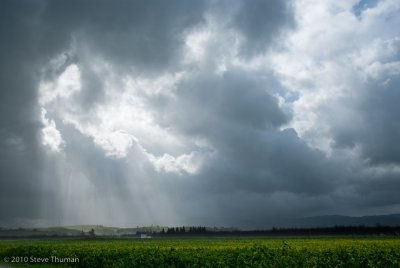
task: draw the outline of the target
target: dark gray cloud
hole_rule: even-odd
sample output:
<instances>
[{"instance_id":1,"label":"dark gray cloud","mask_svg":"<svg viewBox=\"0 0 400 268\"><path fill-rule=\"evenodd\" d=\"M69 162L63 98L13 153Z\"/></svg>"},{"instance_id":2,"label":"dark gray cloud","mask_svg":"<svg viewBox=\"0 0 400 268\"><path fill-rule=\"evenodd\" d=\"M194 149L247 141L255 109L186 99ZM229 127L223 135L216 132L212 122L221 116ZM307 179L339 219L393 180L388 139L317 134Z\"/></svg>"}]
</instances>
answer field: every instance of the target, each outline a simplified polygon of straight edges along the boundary
<instances>
[{"instance_id":1,"label":"dark gray cloud","mask_svg":"<svg viewBox=\"0 0 400 268\"><path fill-rule=\"evenodd\" d=\"M204 1L198 1L191 3L184 1L165 2L161 1L119 1L111 5L108 1L67 1L48 1L41 17L45 26L52 24L47 29L46 36L56 35L60 32L68 38L76 38L79 45L87 46L89 50L93 49L104 58L121 66L134 67L146 70L152 69L161 70L167 66L180 51L182 43L182 35L185 30L201 22L204 8Z\"/></svg>"},{"instance_id":2,"label":"dark gray cloud","mask_svg":"<svg viewBox=\"0 0 400 268\"><path fill-rule=\"evenodd\" d=\"M345 94L318 108L318 116L325 121L317 126L325 126L332 140L328 151L311 146L292 123L298 119L296 105L302 102L307 92L291 87L290 78L279 76L271 58L287 45L284 33L297 30L295 4L289 1L117 1L35 1L1 1L0 16L0 171L0 224L87 224L91 223L115 225L178 224L197 224L256 227L270 226L282 219L320 214L387 211L392 212L400 202L397 196L400 152L397 140L399 133L398 84L398 52L387 55L384 62L392 72L375 72L362 82L347 83L354 88L354 94ZM311 129L311 136L322 135L319 129ZM299 96L290 103L286 96ZM289 70L295 70L290 62L286 62Z\"/></svg>"},{"instance_id":3,"label":"dark gray cloud","mask_svg":"<svg viewBox=\"0 0 400 268\"><path fill-rule=\"evenodd\" d=\"M209 72L201 73L187 81L183 81L178 87L176 94L180 97L175 100L179 103L170 103L171 107L179 107L184 106L181 108L197 115L198 119L197 124L193 124L191 120L194 116L189 113L181 113L179 109L173 109L167 107L172 114L173 119L170 120L190 133L202 133L206 132L206 135L225 135L219 131L220 128L232 126L233 130L237 125L252 129L264 130L267 129L275 129L289 120L289 115L286 115L278 106L277 100L268 92L274 90L267 83L271 84L272 78L261 80L239 69L227 72L220 76L214 74ZM205 128L205 125L214 127Z\"/></svg>"},{"instance_id":4,"label":"dark gray cloud","mask_svg":"<svg viewBox=\"0 0 400 268\"><path fill-rule=\"evenodd\" d=\"M239 31L244 37L244 43L241 48L241 51L244 55L251 56L257 53L263 52L267 46L279 39L279 35L285 30L291 29L295 25L293 16L292 3L291 1L269 1L257 0L248 2L245 1L241 2L241 7L235 15L231 23L233 28L234 29Z\"/></svg>"},{"instance_id":5,"label":"dark gray cloud","mask_svg":"<svg viewBox=\"0 0 400 268\"><path fill-rule=\"evenodd\" d=\"M397 74L395 75L387 75L383 78L366 83L362 85L364 92L356 98L340 98L341 105L345 104L352 110L355 115L351 126L346 126L342 120L349 121L345 118L330 118L333 125L333 130L335 141L335 145L341 147L352 147L359 146L362 152L363 157L373 165L386 164L399 164L400 158L400 145L397 138L400 133L400 127L396 120L400 115L397 103L400 97L399 86L400 81Z\"/></svg>"},{"instance_id":6,"label":"dark gray cloud","mask_svg":"<svg viewBox=\"0 0 400 268\"><path fill-rule=\"evenodd\" d=\"M293 1L289 0L281 1L274 0L270 1L259 0L251 1L244 1L240 0L234 1L224 1L211 1L212 5L210 13L214 15L219 24L225 28L224 31L233 31L238 34L241 41L239 52L240 56L249 57L253 57L261 53L265 53L266 49L274 45L278 45L283 34L294 29L295 25L293 5Z\"/></svg>"},{"instance_id":7,"label":"dark gray cloud","mask_svg":"<svg viewBox=\"0 0 400 268\"><path fill-rule=\"evenodd\" d=\"M373 163L396 164L400 164L400 144L397 137L400 135L400 126L397 122L400 115L398 107L398 101L400 98L400 92L399 90L400 80L397 74L396 76L386 78L386 81L381 81L368 86L368 93L361 102L359 112L362 115L364 123L364 132L358 133L358 137L353 137L353 142L361 144L364 156Z\"/></svg>"},{"instance_id":8,"label":"dark gray cloud","mask_svg":"<svg viewBox=\"0 0 400 268\"><path fill-rule=\"evenodd\" d=\"M38 144L41 125L38 119L39 111L36 102L37 93L36 88L37 79L34 73L40 63L40 58L35 49L31 44L35 43L35 34L34 25L36 21L35 15L40 11L35 2L28 2L2 1L0 13L1 21L0 32L3 40L0 45L1 56L0 65L0 120L1 124L0 129L0 214L1 219L12 217L33 217L38 211L38 203L42 195L46 194L41 192L36 183L40 179L39 174L34 171L41 168L41 159L36 156L41 155L41 149Z\"/></svg>"}]
</instances>

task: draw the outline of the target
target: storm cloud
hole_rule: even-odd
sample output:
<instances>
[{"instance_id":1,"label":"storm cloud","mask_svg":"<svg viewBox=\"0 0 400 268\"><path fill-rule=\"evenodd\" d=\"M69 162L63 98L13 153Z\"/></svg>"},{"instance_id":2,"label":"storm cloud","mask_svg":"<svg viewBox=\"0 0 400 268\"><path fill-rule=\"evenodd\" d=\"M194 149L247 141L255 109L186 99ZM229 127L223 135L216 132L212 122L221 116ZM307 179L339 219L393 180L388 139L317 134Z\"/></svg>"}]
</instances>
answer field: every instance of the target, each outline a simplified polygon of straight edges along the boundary
<instances>
[{"instance_id":1,"label":"storm cloud","mask_svg":"<svg viewBox=\"0 0 400 268\"><path fill-rule=\"evenodd\" d=\"M400 6L395 0L345 2L304 0L294 1L179 1L10 1L2 0L0 4L0 87L0 225L42 225L99 224L118 226L157 225L216 225L265 228L289 218L333 214L355 215L397 213L400 206L400 174L399 115L400 33L398 29Z\"/></svg>"}]
</instances>

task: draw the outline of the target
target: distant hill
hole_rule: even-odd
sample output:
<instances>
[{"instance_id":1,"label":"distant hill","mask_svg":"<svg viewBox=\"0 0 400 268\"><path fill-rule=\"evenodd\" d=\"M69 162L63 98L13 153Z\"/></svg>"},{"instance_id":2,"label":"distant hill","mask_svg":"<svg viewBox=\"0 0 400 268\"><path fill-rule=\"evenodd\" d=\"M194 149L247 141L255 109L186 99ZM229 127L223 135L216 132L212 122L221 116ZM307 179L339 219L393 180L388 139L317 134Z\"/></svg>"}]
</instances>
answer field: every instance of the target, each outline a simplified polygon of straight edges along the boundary
<instances>
[{"instance_id":1,"label":"distant hill","mask_svg":"<svg viewBox=\"0 0 400 268\"><path fill-rule=\"evenodd\" d=\"M65 236L80 236L82 235L82 231L75 230L62 227L49 227L45 228L17 228L13 229L5 228L0 228L0 238L13 237L42 237Z\"/></svg>"},{"instance_id":2,"label":"distant hill","mask_svg":"<svg viewBox=\"0 0 400 268\"><path fill-rule=\"evenodd\" d=\"M362 225L367 226L375 226L379 225L386 226L400 226L400 214L391 214L389 215L380 215L366 216L356 217L337 215L318 216L312 217L299 218L287 220L276 225L279 227L288 227L307 228L322 227L345 226L358 226Z\"/></svg>"},{"instance_id":3,"label":"distant hill","mask_svg":"<svg viewBox=\"0 0 400 268\"><path fill-rule=\"evenodd\" d=\"M86 232L86 233L92 230L93 229L96 234L108 236L106 235L116 235L117 231L121 228L113 227L107 227L100 225L76 225L74 226L68 226L62 227L69 230L73 230L77 231Z\"/></svg>"}]
</instances>

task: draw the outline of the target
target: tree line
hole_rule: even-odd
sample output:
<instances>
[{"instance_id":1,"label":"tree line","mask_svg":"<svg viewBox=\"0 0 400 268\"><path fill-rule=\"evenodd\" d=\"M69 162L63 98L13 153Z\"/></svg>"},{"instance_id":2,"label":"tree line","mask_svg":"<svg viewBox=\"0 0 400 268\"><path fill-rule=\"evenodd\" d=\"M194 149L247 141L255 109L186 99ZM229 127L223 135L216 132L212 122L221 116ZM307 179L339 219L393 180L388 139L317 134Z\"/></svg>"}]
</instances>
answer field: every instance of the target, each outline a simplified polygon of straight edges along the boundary
<instances>
[{"instance_id":1,"label":"tree line","mask_svg":"<svg viewBox=\"0 0 400 268\"><path fill-rule=\"evenodd\" d=\"M187 227L184 226L180 227L174 227L166 228L168 229L163 228L160 233L163 234L193 234L206 233L207 231L206 227L202 226L193 226Z\"/></svg>"},{"instance_id":2,"label":"tree line","mask_svg":"<svg viewBox=\"0 0 400 268\"><path fill-rule=\"evenodd\" d=\"M220 235L224 236L237 235L248 235L283 236L305 236L328 235L391 235L400 236L400 226L383 226L379 225L373 226L362 226L341 226L325 227L303 228L282 228L274 227L268 230L231 230L233 231L219 230L217 228L195 227L196 226L188 227L174 227L164 228L159 232L153 232L154 235L194 235L198 234L205 235Z\"/></svg>"}]
</instances>

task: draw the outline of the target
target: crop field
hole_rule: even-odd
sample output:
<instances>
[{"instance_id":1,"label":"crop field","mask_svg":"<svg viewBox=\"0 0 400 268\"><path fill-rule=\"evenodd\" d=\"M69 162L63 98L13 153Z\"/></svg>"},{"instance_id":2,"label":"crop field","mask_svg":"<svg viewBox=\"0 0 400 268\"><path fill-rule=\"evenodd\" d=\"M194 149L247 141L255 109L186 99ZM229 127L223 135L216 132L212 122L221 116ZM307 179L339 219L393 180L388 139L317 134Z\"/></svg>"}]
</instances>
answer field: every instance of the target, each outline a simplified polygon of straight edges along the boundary
<instances>
[{"instance_id":1,"label":"crop field","mask_svg":"<svg viewBox=\"0 0 400 268\"><path fill-rule=\"evenodd\" d=\"M400 267L400 239L395 237L374 237L356 238L352 237L278 238L253 237L241 238L184 238L120 239L94 238L90 239L8 240L0 241L0 267L24 267L32 265L39 267L69 266L74 267Z\"/></svg>"}]
</instances>

